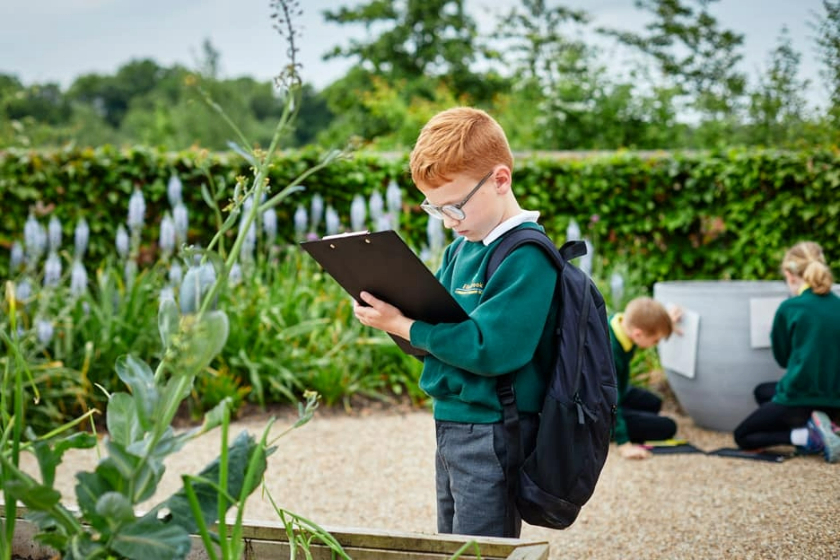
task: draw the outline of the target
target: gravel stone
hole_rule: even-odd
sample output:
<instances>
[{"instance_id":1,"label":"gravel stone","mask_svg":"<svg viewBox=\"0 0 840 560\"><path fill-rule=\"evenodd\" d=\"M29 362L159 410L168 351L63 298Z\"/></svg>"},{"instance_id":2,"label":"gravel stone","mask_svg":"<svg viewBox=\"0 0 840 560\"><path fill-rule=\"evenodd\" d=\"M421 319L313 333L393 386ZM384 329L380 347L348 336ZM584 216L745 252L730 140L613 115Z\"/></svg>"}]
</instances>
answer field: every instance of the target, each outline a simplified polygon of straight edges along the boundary
<instances>
[{"instance_id":1,"label":"gravel stone","mask_svg":"<svg viewBox=\"0 0 840 560\"><path fill-rule=\"evenodd\" d=\"M549 540L552 559L612 560L617 559L742 559L827 560L840 559L840 465L827 464L821 455L794 458L779 464L698 454L658 455L644 461L628 461L611 452L595 492L572 527L562 532L525 525L522 538ZM352 412L317 410L314 420L276 440L277 450L270 458L266 484L278 505L324 526L432 533L436 531L434 477L434 422L429 411L396 407ZM148 507L179 488L181 473L195 473L218 455L218 431L206 434L169 459L161 488ZM735 446L730 434L700 429L688 418L675 411L666 413L678 422L678 435L704 450ZM72 503L75 471L93 469L97 459L94 451L71 450L57 472L57 485L68 502ZM246 505L246 520L277 520L269 500L257 490ZM259 436L267 425L268 413L250 414L231 425L231 438L243 429ZM280 410L271 434L278 436L295 421L292 412ZM27 454L22 459L26 470L36 473L36 462Z\"/></svg>"}]
</instances>

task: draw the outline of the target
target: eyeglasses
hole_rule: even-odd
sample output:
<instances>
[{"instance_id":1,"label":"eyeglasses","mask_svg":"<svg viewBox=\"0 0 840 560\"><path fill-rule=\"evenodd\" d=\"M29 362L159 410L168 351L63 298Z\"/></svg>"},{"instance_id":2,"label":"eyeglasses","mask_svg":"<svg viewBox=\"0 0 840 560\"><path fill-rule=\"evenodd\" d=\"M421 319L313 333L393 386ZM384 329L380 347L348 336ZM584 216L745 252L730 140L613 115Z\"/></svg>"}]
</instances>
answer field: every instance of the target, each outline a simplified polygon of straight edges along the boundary
<instances>
[{"instance_id":1,"label":"eyeglasses","mask_svg":"<svg viewBox=\"0 0 840 560\"><path fill-rule=\"evenodd\" d=\"M437 206L433 205L426 200L421 203L421 208L434 218L441 219L448 217L454 220L460 221L466 218L465 212L462 209L470 199L487 180L493 175L493 171L491 171L483 177L463 200L456 204L448 204L441 206Z\"/></svg>"}]
</instances>

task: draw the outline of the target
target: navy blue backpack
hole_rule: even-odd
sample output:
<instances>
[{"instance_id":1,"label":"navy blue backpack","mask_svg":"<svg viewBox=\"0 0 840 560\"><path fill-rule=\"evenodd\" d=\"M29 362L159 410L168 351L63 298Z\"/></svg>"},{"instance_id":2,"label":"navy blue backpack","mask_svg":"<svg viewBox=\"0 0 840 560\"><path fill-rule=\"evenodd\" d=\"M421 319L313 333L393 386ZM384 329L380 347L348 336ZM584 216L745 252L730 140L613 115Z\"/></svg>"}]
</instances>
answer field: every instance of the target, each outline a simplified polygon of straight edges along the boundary
<instances>
[{"instance_id":1,"label":"navy blue backpack","mask_svg":"<svg viewBox=\"0 0 840 560\"><path fill-rule=\"evenodd\" d=\"M491 255L486 275L487 281L505 257L522 244L531 243L538 245L551 257L559 270L554 300L558 305L555 358L552 371L548 372L547 392L540 415L535 447L526 454L522 447L511 375L502 376L497 383L497 392L503 406L508 468L507 477L509 492L514 495L519 513L526 523L556 529L565 529L575 521L582 507L592 495L606 459L617 407L617 386L604 299L589 276L567 261L587 253L584 241L570 241L558 249L547 235L537 229L513 229L504 236Z\"/></svg>"}]
</instances>

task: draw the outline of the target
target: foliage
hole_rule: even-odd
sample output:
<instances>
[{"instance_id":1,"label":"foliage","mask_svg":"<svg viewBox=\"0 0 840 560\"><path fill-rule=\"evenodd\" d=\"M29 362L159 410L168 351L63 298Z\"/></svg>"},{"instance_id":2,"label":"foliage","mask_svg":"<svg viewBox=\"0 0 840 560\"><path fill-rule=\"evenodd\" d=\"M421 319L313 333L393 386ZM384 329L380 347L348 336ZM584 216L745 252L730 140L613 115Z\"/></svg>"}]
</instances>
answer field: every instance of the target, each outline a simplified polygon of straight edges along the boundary
<instances>
[{"instance_id":1,"label":"foliage","mask_svg":"<svg viewBox=\"0 0 840 560\"><path fill-rule=\"evenodd\" d=\"M298 106L293 97L299 86L292 59L291 70L279 77L290 93L267 152L240 150L252 166L253 181L237 180L228 205L221 209L215 198L207 196L210 207L221 223L204 251L187 251L187 257L199 261L184 274L176 302L172 293L160 299L155 328L161 348L155 369L134 354L120 355L115 364L116 374L129 391L109 392L106 413L108 433L102 444L106 453L94 470L76 473L76 513L68 509L55 485L55 473L67 449L94 447L98 441L92 433L67 433L76 422L67 423L43 435L29 427L24 431L24 379L33 383L29 357L20 340L18 302L13 283L8 283L8 330L0 331L7 354L0 392L0 474L3 502L8 505L0 539L0 558L10 559L16 503L23 503L40 531L35 538L57 550L65 559L118 558L169 560L185 558L191 547L190 534L201 534L209 558L217 558L216 545L225 559L241 558L245 548L242 533L244 504L262 479L275 446L267 440L271 422L258 442L245 431L229 445L230 401L224 398L195 429L176 433L172 422L194 383L226 345L230 327L227 314L215 306L241 253L245 254L251 224L298 189L297 182L332 161L330 156L277 192L269 193L268 169L278 142ZM155 496L168 456L179 451L187 442L221 425L221 455L196 476L183 475L184 488L143 515L135 508ZM126 262L126 285L136 287L136 259L145 206L138 190L131 197L128 226L132 229L131 259ZM39 473L28 473L19 468L20 451L31 451L38 461ZM309 420L317 403L317 395L308 392L298 425ZM49 231L50 259L57 264L56 252L60 244L60 228L51 226ZM222 235L241 223L229 251L220 251ZM57 268L51 263L43 277L46 289L57 285ZM34 220L29 222L26 233L28 244L42 237ZM237 518L230 528L225 521L228 510L234 506ZM76 240L76 258L82 258L85 243ZM37 338L45 345L51 338L40 331ZM26 265L31 274L38 250ZM210 527L220 521L217 535Z\"/></svg>"},{"instance_id":2,"label":"foliage","mask_svg":"<svg viewBox=\"0 0 840 560\"><path fill-rule=\"evenodd\" d=\"M764 145L792 145L802 133L805 116L806 104L803 94L810 86L810 81L797 79L801 55L793 49L787 29L783 28L777 42L777 46L771 54L765 78L760 78L758 88L750 96L750 113L755 131L753 135L757 140L763 138Z\"/></svg>"},{"instance_id":3,"label":"foliage","mask_svg":"<svg viewBox=\"0 0 840 560\"><path fill-rule=\"evenodd\" d=\"M718 0L690 0L686 3L679 0L636 0L636 6L653 15L653 21L646 25L646 34L615 31L609 32L626 43L653 57L657 62L664 78L676 84L691 101L691 107L709 122L716 122L732 113L736 107L734 103L743 92L745 85L745 76L737 70L737 64L743 56L737 50L743 43L743 36L732 31L719 28L718 22L707 9L709 5ZM698 11L690 7L692 3L697 5Z\"/></svg>"},{"instance_id":4,"label":"foliage","mask_svg":"<svg viewBox=\"0 0 840 560\"><path fill-rule=\"evenodd\" d=\"M228 310L233 322L227 351L222 353L220 371L235 372L250 392L249 399L259 404L296 401L305 390L316 391L328 406L342 403L349 407L351 397L358 394L377 399L388 399L389 395L407 392L416 403L424 399L417 386L421 364L397 351L389 351L393 344L390 339L359 324L353 315L351 302L339 285L323 273L315 262L296 247L282 247L277 259L265 264L259 273L245 276L242 283L230 288L229 295L221 300L220 306ZM196 393L203 401L207 395ZM211 400L201 406L213 405Z\"/></svg>"},{"instance_id":5,"label":"foliage","mask_svg":"<svg viewBox=\"0 0 840 560\"><path fill-rule=\"evenodd\" d=\"M837 143L837 94L829 96L829 106L798 111L796 92L803 93L793 50L768 52L774 62L753 72L749 83L739 65L743 52L743 36L721 27L714 16L715 0L641 0L635 6L653 20L643 32L605 31L644 56L616 66L614 47L602 50L588 13L539 0L525 0L509 11L491 11L476 18L469 3L462 0L410 1L387 0L335 7L322 14L328 23L369 29L366 37L332 47L326 57L343 57L352 63L346 74L317 92L311 84L301 86L300 119L286 128L284 144L297 147L317 142L324 146L343 146L357 140L375 149L402 150L412 146L422 115L457 104L473 105L486 109L504 122L511 143L517 150L576 149L711 149L733 145L795 147ZM247 78L223 79L217 74L222 54L207 40L195 69L161 65L151 60L129 60L112 75L90 74L78 77L65 92L54 83L24 85L14 76L0 75L0 147L50 147L148 144L175 151L199 147L225 150L232 136L211 107L199 102L203 91L225 107L227 113L253 145L266 146L284 101L275 94L271 84ZM810 85L836 93L837 2L826 0L813 25L823 81ZM479 23L496 23L496 30L484 32ZM792 118L771 119L784 113Z\"/></svg>"},{"instance_id":6,"label":"foliage","mask_svg":"<svg viewBox=\"0 0 840 560\"><path fill-rule=\"evenodd\" d=\"M477 44L477 26L472 17L466 12L464 0L410 0L403 2L392 0L377 0L350 7L342 6L335 10L327 10L324 14L326 21L344 24L360 24L369 29L385 29L382 33L365 41L355 41L346 47L337 46L326 55L326 59L338 57L356 59L358 65L376 77L385 78L390 82L413 80L423 76L439 79L448 84L457 98L464 93L479 101L486 99L487 91L483 86L482 76L473 70L482 53L481 46Z\"/></svg>"},{"instance_id":7,"label":"foliage","mask_svg":"<svg viewBox=\"0 0 840 560\"><path fill-rule=\"evenodd\" d=\"M824 15L818 18L814 26L817 33L816 41L819 58L823 64L822 76L825 80L829 94L829 105L827 113L828 119L832 126L829 130L833 130L831 141L838 142L837 132L840 121L840 2L833 0L823 0L822 4L825 11Z\"/></svg>"},{"instance_id":8,"label":"foliage","mask_svg":"<svg viewBox=\"0 0 840 560\"><path fill-rule=\"evenodd\" d=\"M266 147L271 140L275 123L282 113L284 100L277 95L271 82L251 78L221 79L214 75L212 61L203 65L204 74L179 66L164 67L149 59L127 61L114 75L88 74L76 78L65 93L55 84L25 86L12 76L0 75L0 126L0 146L53 146L72 145L89 146L135 144L184 148L199 146L212 149L226 149L231 136L228 125L216 117L215 109L202 102L200 88L225 108L228 115L254 144ZM306 119L284 130L284 142L288 145L302 146L312 141L318 129L324 126L330 114L323 101L310 85L302 87L299 102Z\"/></svg>"},{"instance_id":9,"label":"foliage","mask_svg":"<svg viewBox=\"0 0 840 560\"><path fill-rule=\"evenodd\" d=\"M230 335L224 348L196 380L189 395L190 412L197 418L226 399L234 415L247 400L263 406L269 403L295 403L308 389L319 393L327 405L350 404L353 394L384 400L406 393L417 404L426 399L417 386L421 363L393 349L392 340L359 324L344 291L295 245L282 245L258 252L255 259L240 259L238 275L220 295L217 305L229 315ZM112 366L124 354L162 357L157 329L158 316L154 300L177 294L177 286L171 286L171 265L191 259L162 258L147 268L141 268L129 282L124 273L127 263L109 255L97 271L89 289L76 295L64 280L52 287L30 282L31 295L18 294L16 316L22 330L21 345L30 363L34 378L22 388L32 401L40 390L42 404L30 407L27 424L45 429L89 410L104 408L108 396L122 385ZM52 331L48 340L39 341L37 325L46 321ZM9 285L23 285L26 273ZM9 330L6 313L0 323L4 330ZM5 311L11 307L11 300L5 303Z\"/></svg>"},{"instance_id":10,"label":"foliage","mask_svg":"<svg viewBox=\"0 0 840 560\"><path fill-rule=\"evenodd\" d=\"M514 172L514 187L524 207L541 210L541 220L554 237L562 239L571 217L587 227L584 233L597 241L596 250L608 268L623 265L638 271L640 285L650 288L657 280L689 278L777 279L776 264L785 245L809 237L823 244L828 256L839 255L837 228L838 151L810 150L745 150L655 154L620 152L561 158L538 155L520 157ZM0 157L0 192L11 210L0 216L0 245L9 247L21 232L28 208L58 216L66 226L85 216L92 230L90 256L94 263L112 253L112 239L123 214L124 201L133 183L145 184L149 216L161 216L167 206L164 182L175 169L183 180L185 204L201 205L201 184L232 184L242 168L230 155L187 152L172 154L146 149L101 151L64 151L48 153L13 150ZM353 158L337 161L306 180L307 190L299 194L300 206L308 208L316 194L340 216L349 216L352 199L358 194L367 197L395 180L404 193L399 232L418 250L425 244L427 221L407 176L405 155L396 158L357 153ZM272 162L271 182L281 183L318 159L318 151L287 152ZM205 243L216 226L212 213L203 213L190 223L189 242ZM294 229L294 206L277 208L278 242L287 243L297 239ZM153 221L141 244L140 255L154 255L159 224ZM37 204L37 200L58 201L71 194L81 197L78 206ZM0 259L0 276L7 276L7 259ZM346 220L339 229L351 229Z\"/></svg>"}]
</instances>

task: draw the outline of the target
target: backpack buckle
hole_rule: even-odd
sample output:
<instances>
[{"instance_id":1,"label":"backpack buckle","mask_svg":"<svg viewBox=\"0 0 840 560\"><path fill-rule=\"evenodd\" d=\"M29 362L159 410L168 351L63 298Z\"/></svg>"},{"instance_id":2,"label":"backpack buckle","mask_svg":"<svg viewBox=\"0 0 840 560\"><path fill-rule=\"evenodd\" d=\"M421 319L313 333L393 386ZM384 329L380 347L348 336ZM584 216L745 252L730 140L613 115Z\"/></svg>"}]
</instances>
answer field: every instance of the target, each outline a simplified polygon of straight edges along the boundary
<instances>
[{"instance_id":1,"label":"backpack buckle","mask_svg":"<svg viewBox=\"0 0 840 560\"><path fill-rule=\"evenodd\" d=\"M497 392L499 400L503 407L514 404L516 402L514 389L512 383L502 383L497 386Z\"/></svg>"}]
</instances>

